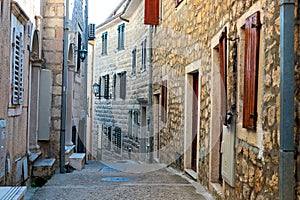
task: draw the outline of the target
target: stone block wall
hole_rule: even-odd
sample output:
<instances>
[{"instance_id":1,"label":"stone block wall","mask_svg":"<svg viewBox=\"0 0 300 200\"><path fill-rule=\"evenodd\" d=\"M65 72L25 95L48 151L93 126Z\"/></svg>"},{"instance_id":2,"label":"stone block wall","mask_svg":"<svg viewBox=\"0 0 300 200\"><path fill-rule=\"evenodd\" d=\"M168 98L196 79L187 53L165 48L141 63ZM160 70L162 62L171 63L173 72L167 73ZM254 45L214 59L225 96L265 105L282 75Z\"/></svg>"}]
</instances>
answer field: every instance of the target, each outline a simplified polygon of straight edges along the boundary
<instances>
[{"instance_id":1,"label":"stone block wall","mask_svg":"<svg viewBox=\"0 0 300 200\"><path fill-rule=\"evenodd\" d=\"M59 160L60 144L61 115L61 113L57 111L61 110L61 96L62 78L63 56L63 36L62 32L64 23L63 25L64 8L65 6L63 1L59 2L58 1L46 0L43 5L43 17L42 24L43 30L42 47L43 45L42 53L44 61L43 67L52 71L52 79L53 83L52 87L53 91L52 93L51 114L50 142L39 142L42 151L45 158L50 157L55 158L57 162L56 161L55 167L58 167Z\"/></svg>"},{"instance_id":2,"label":"stone block wall","mask_svg":"<svg viewBox=\"0 0 300 200\"><path fill-rule=\"evenodd\" d=\"M121 17L126 19L124 21L117 17L97 27L96 36L94 73L93 82L99 83L99 78L107 74L109 75L109 93L112 98L106 99L95 99L94 104L95 111L94 114L94 145L98 145L97 124L103 124L103 128L112 127L112 133L114 136L114 128L117 127L121 128L122 138L122 156L126 159L128 156L128 148L130 147L133 153L138 153L139 151L139 142L136 142L134 138L129 137L129 127L130 110L140 110L141 106L137 99L148 99L148 88L149 78L147 69L148 67L148 47L146 60L147 58L146 70L141 69L142 48L141 43L145 38L147 41L147 48L149 44L148 30L147 26L143 24L143 3L134 0L135 11L131 14L126 13ZM125 99L117 98L114 92L114 83L113 76L126 71L126 95ZM118 25L125 23L124 36L124 50L118 50ZM102 34L107 31L107 55L102 55ZM136 63L136 75L132 75L132 52L135 47L137 56ZM142 127L139 125L139 132ZM135 158L138 159L138 154ZM106 141L108 141L107 136L106 137Z\"/></svg>"},{"instance_id":3,"label":"stone block wall","mask_svg":"<svg viewBox=\"0 0 300 200\"><path fill-rule=\"evenodd\" d=\"M178 140L183 143L184 139L183 123L182 106L184 106L184 86L184 79L177 77L168 72L173 70L178 72L178 76L183 76L185 72L185 67L198 60L200 77L199 92L200 116L198 158L201 153L205 152L204 157L198 159L198 180L205 185L213 192L218 193L211 187L210 176L210 149L209 145L212 120L212 81L212 53L213 47L211 41L226 25L228 29L228 38L233 39L239 37L238 46L238 56L237 60L232 59L234 41L228 41L227 96L227 110L231 112L234 105L237 110L237 127L235 143L235 187L233 188L224 182L223 198L228 199L253 199L278 198L279 137L280 95L280 75L279 36L280 32L279 23L279 1L256 0L239 1L241 0L227 1L218 0L213 3L209 1L186 0L176 9L173 1L162 1L162 20L160 25L156 27L154 35L154 82L160 82L165 75L169 76L171 80L179 80L168 82L168 89L172 91L168 99L168 121L162 130L162 145ZM260 11L262 24L261 30L259 70L258 75L258 114L257 127L255 131L248 131L242 127L243 85L243 77L241 61L241 39L239 23L242 19L256 11ZM295 109L295 135L299 128L297 109ZM297 64L295 70L295 83L296 89L299 83ZM177 143L170 153L182 149L182 144ZM295 107L299 107L297 103L299 101L297 88L295 95ZM238 71L234 74L233 63L237 63ZM296 49L300 38L296 37ZM167 152L162 157L169 157ZM295 31L297 36L298 27L297 25ZM154 91L160 88L154 86ZM168 162L166 158L162 161Z\"/></svg>"}]
</instances>

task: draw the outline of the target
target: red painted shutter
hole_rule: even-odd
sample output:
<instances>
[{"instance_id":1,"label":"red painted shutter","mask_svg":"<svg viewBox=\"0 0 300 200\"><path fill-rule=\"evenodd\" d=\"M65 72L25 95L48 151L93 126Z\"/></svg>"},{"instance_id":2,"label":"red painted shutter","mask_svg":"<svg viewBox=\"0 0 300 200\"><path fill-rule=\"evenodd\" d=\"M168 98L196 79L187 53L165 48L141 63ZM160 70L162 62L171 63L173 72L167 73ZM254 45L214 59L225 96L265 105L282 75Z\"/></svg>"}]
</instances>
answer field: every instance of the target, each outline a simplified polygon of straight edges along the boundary
<instances>
[{"instance_id":1,"label":"red painted shutter","mask_svg":"<svg viewBox=\"0 0 300 200\"><path fill-rule=\"evenodd\" d=\"M144 19L144 24L153 25L159 25L159 0L145 0Z\"/></svg>"},{"instance_id":2,"label":"red painted shutter","mask_svg":"<svg viewBox=\"0 0 300 200\"><path fill-rule=\"evenodd\" d=\"M220 87L221 89L221 113L223 121L222 123L225 123L225 119L227 110L227 28L225 27L221 34L219 38L219 47L220 65L220 71L221 83Z\"/></svg>"},{"instance_id":3,"label":"red painted shutter","mask_svg":"<svg viewBox=\"0 0 300 200\"><path fill-rule=\"evenodd\" d=\"M257 85L258 73L259 51L260 25L260 14L261 13L257 12L252 15L246 19L245 30L245 46L244 81L244 88L243 111L243 127L250 129L255 129L257 116Z\"/></svg>"}]
</instances>

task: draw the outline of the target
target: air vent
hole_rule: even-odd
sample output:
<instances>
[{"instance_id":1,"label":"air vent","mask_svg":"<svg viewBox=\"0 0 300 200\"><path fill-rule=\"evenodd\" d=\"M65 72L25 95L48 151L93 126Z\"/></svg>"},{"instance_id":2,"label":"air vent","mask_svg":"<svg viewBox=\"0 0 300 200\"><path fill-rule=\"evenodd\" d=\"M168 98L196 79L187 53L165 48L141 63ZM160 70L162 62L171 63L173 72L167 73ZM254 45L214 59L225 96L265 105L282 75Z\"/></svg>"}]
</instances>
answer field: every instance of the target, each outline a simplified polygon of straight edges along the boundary
<instances>
[{"instance_id":1,"label":"air vent","mask_svg":"<svg viewBox=\"0 0 300 200\"><path fill-rule=\"evenodd\" d=\"M89 25L88 39L90 40L94 40L95 38L95 24L89 24L88 27Z\"/></svg>"}]
</instances>

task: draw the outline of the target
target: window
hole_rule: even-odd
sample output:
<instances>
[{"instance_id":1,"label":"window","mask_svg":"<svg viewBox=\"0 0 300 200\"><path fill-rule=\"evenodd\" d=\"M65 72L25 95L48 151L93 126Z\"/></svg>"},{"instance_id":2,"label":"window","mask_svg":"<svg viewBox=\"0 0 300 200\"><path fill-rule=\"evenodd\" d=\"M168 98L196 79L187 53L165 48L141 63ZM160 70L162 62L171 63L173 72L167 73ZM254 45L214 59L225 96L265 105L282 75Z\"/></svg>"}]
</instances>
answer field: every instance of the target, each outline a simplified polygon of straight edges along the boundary
<instances>
[{"instance_id":1,"label":"window","mask_svg":"<svg viewBox=\"0 0 300 200\"><path fill-rule=\"evenodd\" d=\"M101 88L100 92L100 96L102 96L106 99L109 99L109 76L108 74L106 75L101 77L100 80L100 84Z\"/></svg>"},{"instance_id":2,"label":"window","mask_svg":"<svg viewBox=\"0 0 300 200\"><path fill-rule=\"evenodd\" d=\"M257 12L247 18L244 28L245 34L244 60L244 86L243 109L243 127L250 129L255 129L256 125L257 115L257 95L258 69L259 51L260 29L260 14L261 13Z\"/></svg>"},{"instance_id":3,"label":"window","mask_svg":"<svg viewBox=\"0 0 300 200\"><path fill-rule=\"evenodd\" d=\"M137 57L136 52L136 48L134 48L132 52L132 76L135 76L136 74L136 63Z\"/></svg>"},{"instance_id":4,"label":"window","mask_svg":"<svg viewBox=\"0 0 300 200\"><path fill-rule=\"evenodd\" d=\"M116 75L115 73L114 78L114 89L115 99L118 98L125 99L126 95L126 72L122 72Z\"/></svg>"},{"instance_id":5,"label":"window","mask_svg":"<svg viewBox=\"0 0 300 200\"><path fill-rule=\"evenodd\" d=\"M125 24L123 23L124 24L120 24L118 27L118 50L124 50L124 34Z\"/></svg>"},{"instance_id":6,"label":"window","mask_svg":"<svg viewBox=\"0 0 300 200\"><path fill-rule=\"evenodd\" d=\"M146 70L146 60L147 50L146 52L147 48L146 43L147 42L146 38L145 38L142 43L141 45L142 47L142 63L141 67L142 71Z\"/></svg>"},{"instance_id":7,"label":"window","mask_svg":"<svg viewBox=\"0 0 300 200\"><path fill-rule=\"evenodd\" d=\"M82 47L82 37L80 32L78 32L77 45L78 50L77 55L77 73L80 73L81 62L79 54L79 51Z\"/></svg>"},{"instance_id":8,"label":"window","mask_svg":"<svg viewBox=\"0 0 300 200\"><path fill-rule=\"evenodd\" d=\"M12 20L12 73L12 104L15 105L22 105L23 103L23 93L24 87L23 72L24 68L23 64L24 58L23 59L24 49L24 42L23 44L24 38L24 27L18 19L13 15Z\"/></svg>"},{"instance_id":9,"label":"window","mask_svg":"<svg viewBox=\"0 0 300 200\"><path fill-rule=\"evenodd\" d=\"M108 34L109 33L105 32L102 34L102 55L107 55L107 38Z\"/></svg>"},{"instance_id":10,"label":"window","mask_svg":"<svg viewBox=\"0 0 300 200\"><path fill-rule=\"evenodd\" d=\"M166 122L167 120L167 80L163 80L165 81L162 81L161 96L161 121Z\"/></svg>"}]
</instances>

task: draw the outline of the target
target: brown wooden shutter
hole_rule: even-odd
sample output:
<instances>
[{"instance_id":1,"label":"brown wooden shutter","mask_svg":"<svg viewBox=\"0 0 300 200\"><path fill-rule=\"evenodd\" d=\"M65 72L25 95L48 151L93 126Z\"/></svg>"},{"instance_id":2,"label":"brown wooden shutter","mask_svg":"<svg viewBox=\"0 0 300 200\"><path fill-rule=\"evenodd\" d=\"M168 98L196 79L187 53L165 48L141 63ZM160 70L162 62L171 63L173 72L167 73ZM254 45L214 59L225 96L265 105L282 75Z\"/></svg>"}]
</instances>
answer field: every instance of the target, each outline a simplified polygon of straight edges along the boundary
<instances>
[{"instance_id":1,"label":"brown wooden shutter","mask_svg":"<svg viewBox=\"0 0 300 200\"><path fill-rule=\"evenodd\" d=\"M221 34L219 38L219 48L220 64L220 68L221 86L220 84L221 92L221 114L223 121L222 123L225 123L225 119L227 111L227 28L225 27Z\"/></svg>"},{"instance_id":2,"label":"brown wooden shutter","mask_svg":"<svg viewBox=\"0 0 300 200\"><path fill-rule=\"evenodd\" d=\"M243 111L243 127L250 129L255 129L257 117L257 85L258 73L259 51L260 25L260 14L261 13L257 12L252 15L246 19L245 30L245 41L244 74L244 88Z\"/></svg>"},{"instance_id":3,"label":"brown wooden shutter","mask_svg":"<svg viewBox=\"0 0 300 200\"><path fill-rule=\"evenodd\" d=\"M161 121L166 122L167 120L167 80L163 80L165 81L162 81L162 89L161 96L162 94L161 106L162 110L161 108Z\"/></svg>"},{"instance_id":4,"label":"brown wooden shutter","mask_svg":"<svg viewBox=\"0 0 300 200\"><path fill-rule=\"evenodd\" d=\"M144 15L144 24L153 25L159 25L159 0L145 0Z\"/></svg>"}]
</instances>

